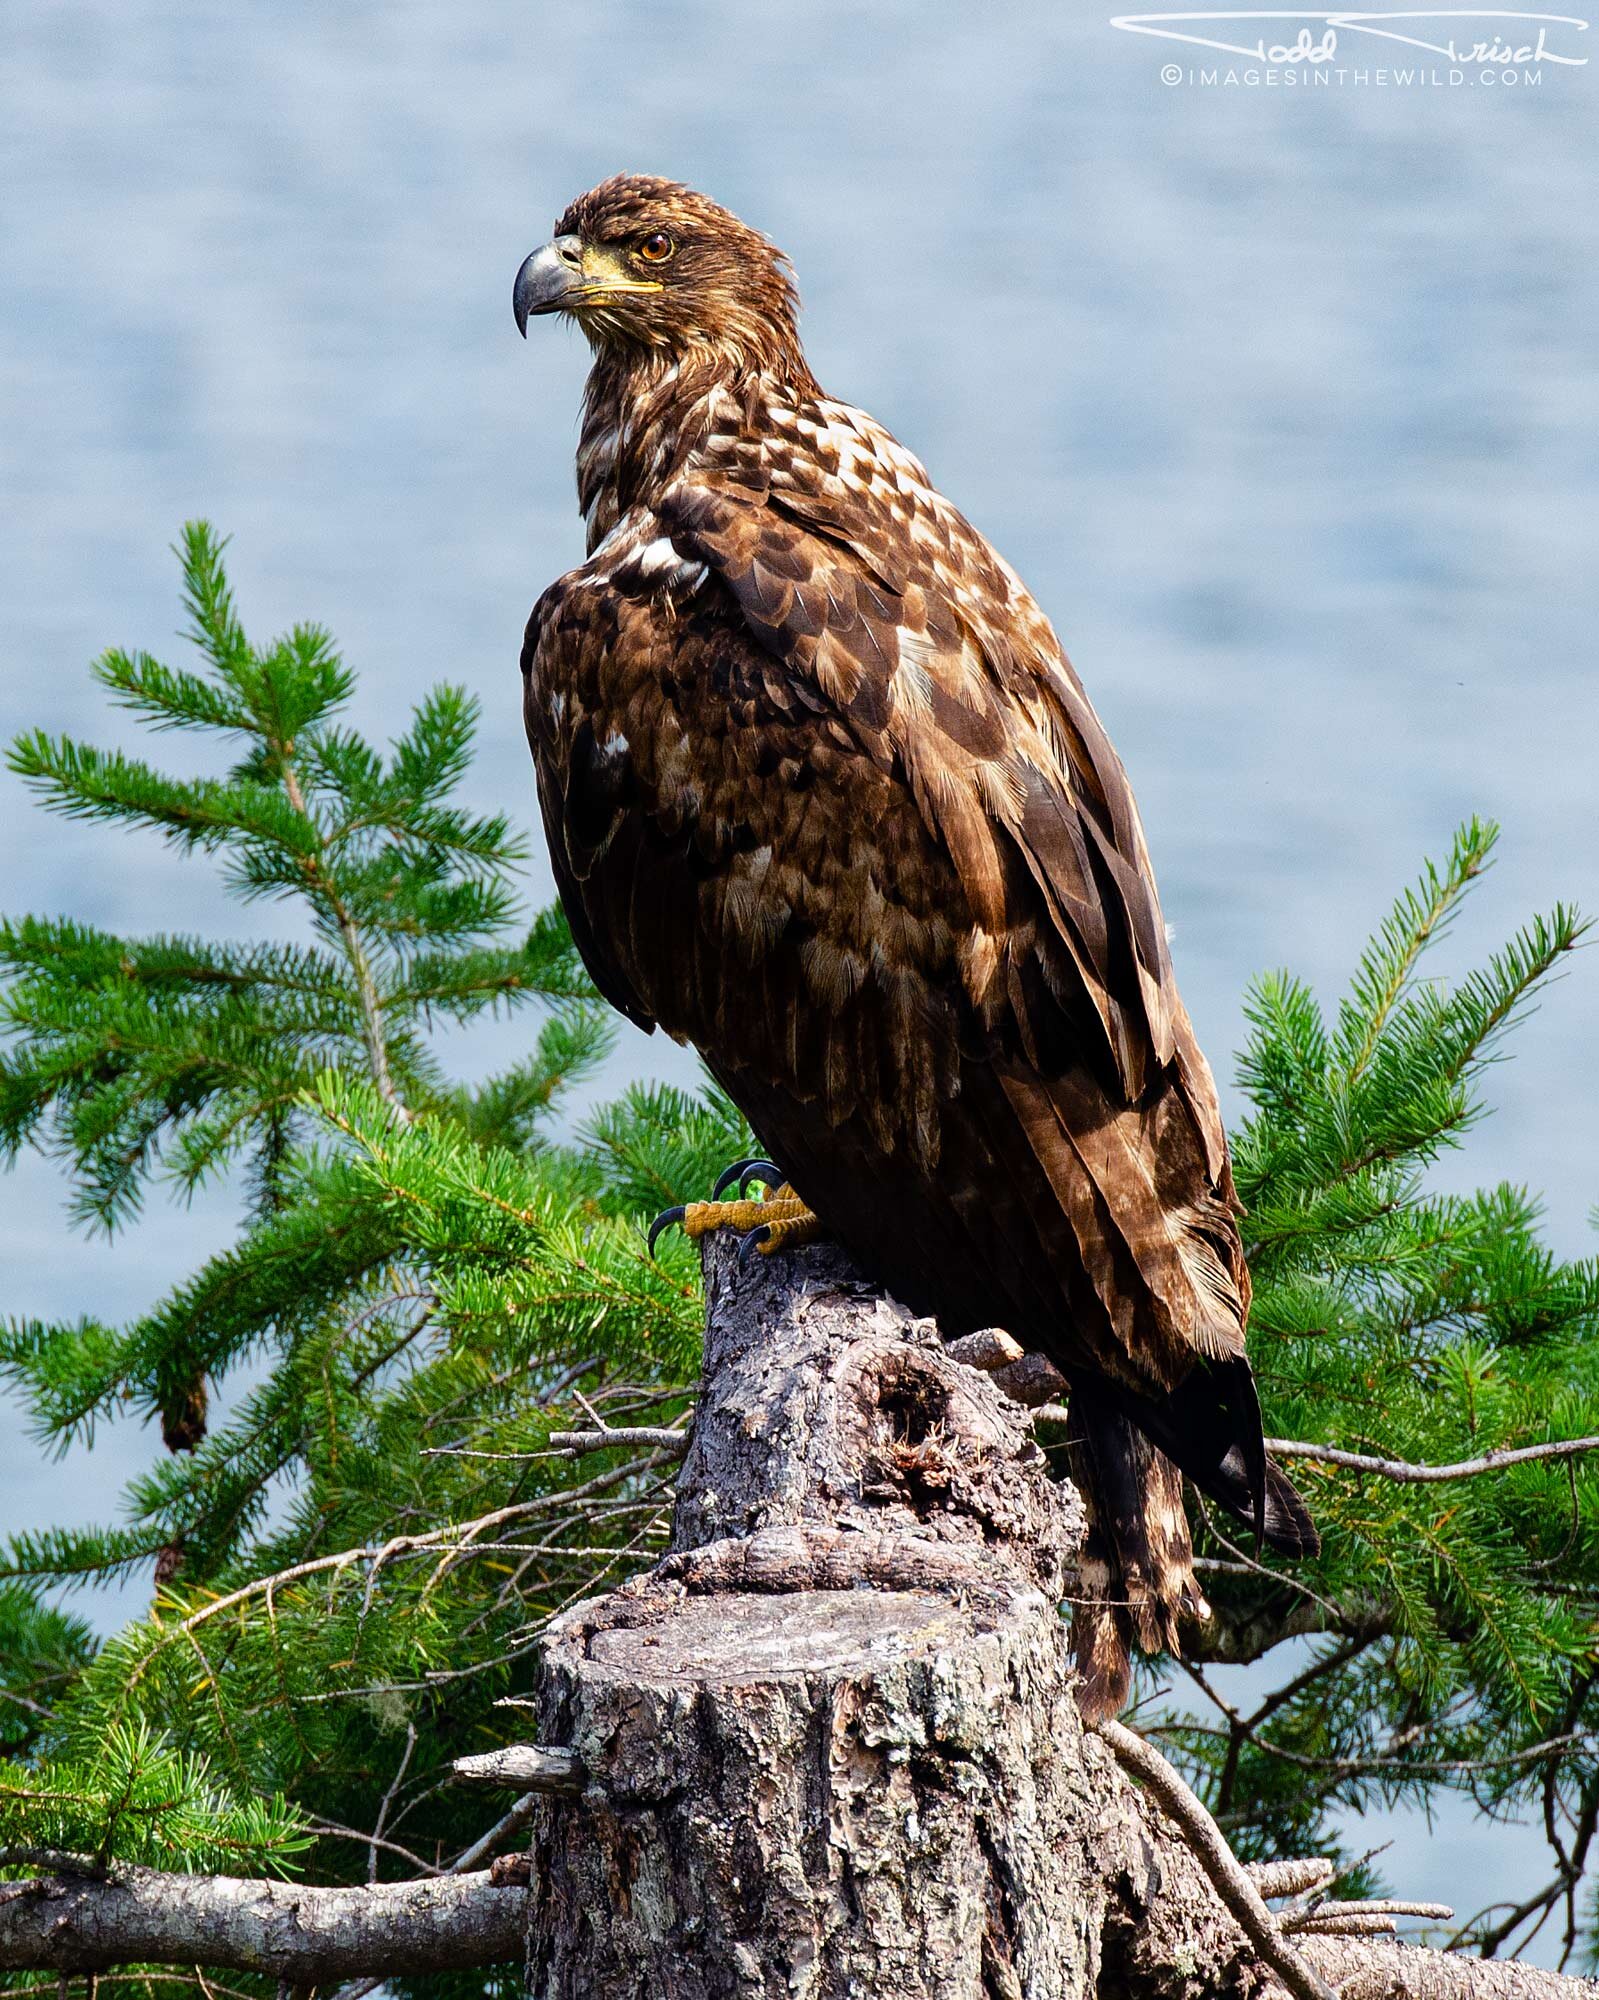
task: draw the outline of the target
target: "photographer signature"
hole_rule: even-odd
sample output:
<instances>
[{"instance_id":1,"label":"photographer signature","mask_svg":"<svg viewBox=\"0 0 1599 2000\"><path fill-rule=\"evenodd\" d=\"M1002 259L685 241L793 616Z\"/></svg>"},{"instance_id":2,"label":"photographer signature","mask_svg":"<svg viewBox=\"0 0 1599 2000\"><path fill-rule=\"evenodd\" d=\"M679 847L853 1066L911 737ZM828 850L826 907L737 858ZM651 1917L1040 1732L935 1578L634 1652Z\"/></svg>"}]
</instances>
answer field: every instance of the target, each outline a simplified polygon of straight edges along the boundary
<instances>
[{"instance_id":1,"label":"photographer signature","mask_svg":"<svg viewBox=\"0 0 1599 2000\"><path fill-rule=\"evenodd\" d=\"M1550 28L1585 31L1590 23L1578 17L1495 9L1380 12L1290 9L1204 11L1119 15L1109 25L1127 32L1145 34L1273 64L1322 64L1337 57L1339 31L1394 42L1447 59L1450 63L1508 67L1547 63L1573 67L1586 66L1587 57L1558 54L1547 45ZM1319 35L1303 24L1292 41L1269 43L1263 30L1254 44L1219 39L1185 30L1222 23L1269 21L1322 24ZM1400 30L1395 24L1466 22L1502 23L1484 40L1479 29L1457 31L1478 37L1463 44L1450 29L1448 41L1440 42Z\"/></svg>"}]
</instances>

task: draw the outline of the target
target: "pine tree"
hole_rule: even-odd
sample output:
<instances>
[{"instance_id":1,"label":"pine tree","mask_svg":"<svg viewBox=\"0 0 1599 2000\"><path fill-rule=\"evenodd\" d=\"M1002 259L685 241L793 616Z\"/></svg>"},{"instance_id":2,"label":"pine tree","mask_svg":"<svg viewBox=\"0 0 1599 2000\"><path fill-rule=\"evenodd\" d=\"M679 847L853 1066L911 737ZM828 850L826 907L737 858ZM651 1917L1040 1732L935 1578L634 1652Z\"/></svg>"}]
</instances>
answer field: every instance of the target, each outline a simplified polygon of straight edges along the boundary
<instances>
[{"instance_id":1,"label":"pine tree","mask_svg":"<svg viewBox=\"0 0 1599 2000\"><path fill-rule=\"evenodd\" d=\"M47 1448L91 1450L98 1422L130 1404L157 1424L166 1448L128 1488L118 1525L13 1534L0 1563L0 1870L25 1872L43 1853L308 1874L323 1881L401 1878L482 1854L482 1803L444 1783L449 1760L506 1739L496 1699L528 1691L539 1634L556 1609L654 1559L670 1518L670 1446L566 1454L551 1434L600 1420L669 1429L689 1416L702 1313L693 1251L669 1234L651 1258L642 1224L668 1203L698 1197L749 1136L720 1093L639 1087L575 1123L565 1104L608 1047L608 1026L556 912L526 922L515 892L523 845L504 820L461 807L476 711L461 690L438 689L385 751L340 722L352 676L313 626L258 648L240 627L215 536L194 526L181 549L195 666L113 651L94 670L113 698L157 730L220 735L236 759L224 777L189 778L66 739L24 737L11 762L53 810L150 829L219 866L241 903L272 897L300 914L297 942L120 937L65 919L19 918L0 927L0 1138L59 1159L86 1227L127 1230L147 1199L224 1179L241 1201L237 1239L128 1325L9 1323L0 1362ZM1278 974L1254 988L1240 1081L1252 1111L1233 1136L1257 1295L1251 1337L1270 1431L1293 1444L1431 1466L1599 1431L1599 1268L1549 1254L1532 1197L1509 1187L1449 1198L1428 1189L1427 1168L1478 1116L1484 1062L1582 932L1561 909L1452 988L1422 977L1423 956L1490 859L1494 831L1473 823L1380 928L1331 1022L1302 984ZM1180 1754L1242 1853L1326 1852L1336 1806L1466 1789L1490 1812L1550 1813L1553 1910L1577 1901L1598 1808L1599 1483L1581 1454L1430 1484L1308 1457L1294 1467L1327 1540L1321 1562L1288 1574L1207 1522L1200 1538L1216 1619L1187 1643L1187 1673L1295 1641L1275 1692L1252 1716L1182 1699L1184 1667L1153 1671L1138 1719ZM471 1086L447 1073L440 1031L500 1009L528 1015L526 1058ZM59 1603L63 1588L147 1575L151 1611L103 1644ZM208 1398L249 1362L256 1383L219 1422ZM1514 1943L1501 1912L1482 1930Z\"/></svg>"},{"instance_id":2,"label":"pine tree","mask_svg":"<svg viewBox=\"0 0 1599 2000\"><path fill-rule=\"evenodd\" d=\"M1587 928L1567 907L1534 922L1454 987L1422 977L1423 961L1489 863L1497 830L1474 820L1458 833L1450 858L1405 892L1368 946L1331 1025L1307 987L1283 973L1260 979L1249 996L1250 1037L1237 1076L1253 1112L1232 1137L1254 1293L1249 1340L1271 1431L1295 1446L1437 1468L1599 1432L1599 1262L1559 1262L1540 1241L1537 1199L1510 1184L1452 1197L1429 1192L1425 1170L1480 1118L1482 1077L1507 1031ZM1330 1808L1424 1800L1440 1786L1465 1791L1487 1813L1547 1820L1552 1880L1524 1905L1486 1912L1472 1936L1495 1947L1523 1945L1550 1915L1563 1915L1568 1951L1581 1929L1577 1900L1599 1810L1593 1730L1599 1722L1599 1457L1534 1457L1475 1476L1426 1481L1309 1458L1293 1468L1325 1538L1322 1561L1302 1574L1265 1566L1207 1520L1217 1626L1196 1645L1199 1656L1251 1660L1288 1635L1319 1635L1251 1711L1230 1710L1193 1670L1209 1713L1167 1709L1159 1727L1181 1746L1242 1853L1331 1852Z\"/></svg>"},{"instance_id":3,"label":"pine tree","mask_svg":"<svg viewBox=\"0 0 1599 2000\"><path fill-rule=\"evenodd\" d=\"M576 1140L559 1135L559 1099L605 1053L610 1033L556 914L518 925L514 876L524 848L501 818L473 816L452 801L469 761L475 706L456 688L437 689L385 755L340 723L352 681L326 634L306 626L260 649L240 629L213 534L195 526L180 552L198 670L113 651L94 670L116 700L161 730L221 733L237 757L225 778L192 779L66 740L25 737L11 764L58 811L149 828L220 863L239 898L289 901L305 918L294 944L112 936L68 920L23 919L0 928L7 1051L0 1072L0 1133L11 1156L29 1142L62 1160L86 1225L126 1229L155 1183L179 1195L230 1173L244 1204L238 1239L130 1325L10 1323L0 1359L48 1445L88 1447L101 1417L130 1405L158 1422L168 1453L129 1487L121 1525L15 1535L0 1588L0 1672L5 1690L0 1847L206 1864L220 1853L297 1867L314 1837L318 1870L336 1879L458 1854L483 1831L472 1803L438 1785L448 1759L500 1738L492 1701L524 1684L541 1622L572 1595L645 1560L661 1536L661 1467L623 1456L597 1469L539 1453L580 1393L597 1409L669 1422L683 1411L700 1328L688 1247L646 1256L636 1214L698 1187L745 1137L724 1100L636 1090ZM542 1016L521 1062L471 1088L449 1079L433 1047L438 1027L530 1006ZM154 1578L151 1615L97 1649L45 1590L138 1572ZM261 1378L220 1427L208 1426L208 1391L250 1358Z\"/></svg>"}]
</instances>

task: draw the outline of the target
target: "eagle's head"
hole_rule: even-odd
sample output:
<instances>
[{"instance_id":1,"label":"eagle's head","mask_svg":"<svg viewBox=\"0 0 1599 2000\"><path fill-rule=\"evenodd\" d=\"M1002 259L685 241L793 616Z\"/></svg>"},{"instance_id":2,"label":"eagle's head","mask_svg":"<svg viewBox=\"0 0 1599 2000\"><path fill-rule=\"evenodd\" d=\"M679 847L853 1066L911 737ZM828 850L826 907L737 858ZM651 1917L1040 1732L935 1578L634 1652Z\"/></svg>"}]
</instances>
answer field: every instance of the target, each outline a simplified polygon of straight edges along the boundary
<instances>
[{"instance_id":1,"label":"eagle's head","mask_svg":"<svg viewBox=\"0 0 1599 2000\"><path fill-rule=\"evenodd\" d=\"M562 313L576 319L597 352L722 356L738 366L771 367L799 361L796 293L787 261L769 240L710 199L678 183L645 175L617 175L577 198L559 219L553 240L527 257L514 280L513 309L521 333L534 315Z\"/></svg>"}]
</instances>

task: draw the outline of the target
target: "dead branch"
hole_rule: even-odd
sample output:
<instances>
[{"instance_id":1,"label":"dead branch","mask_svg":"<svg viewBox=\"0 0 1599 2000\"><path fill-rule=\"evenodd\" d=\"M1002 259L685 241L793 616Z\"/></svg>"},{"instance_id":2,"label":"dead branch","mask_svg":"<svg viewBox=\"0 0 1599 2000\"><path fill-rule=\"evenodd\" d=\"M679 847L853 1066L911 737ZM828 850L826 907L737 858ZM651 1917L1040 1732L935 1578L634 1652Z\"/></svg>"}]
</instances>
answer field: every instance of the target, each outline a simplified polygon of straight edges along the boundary
<instances>
[{"instance_id":1,"label":"dead branch","mask_svg":"<svg viewBox=\"0 0 1599 2000\"><path fill-rule=\"evenodd\" d=\"M310 1984L350 1975L393 1976L517 1961L522 1955L526 1895L494 1886L486 1871L350 1888L176 1874L122 1865L101 1881L68 1876L0 1885L0 1968L92 1972L132 1963L171 1964L267 1972L292 1982Z\"/></svg>"},{"instance_id":2,"label":"dead branch","mask_svg":"<svg viewBox=\"0 0 1599 2000\"><path fill-rule=\"evenodd\" d=\"M1287 1941L1255 1883L1234 1856L1210 1814L1172 1766L1142 1738L1118 1722L1106 1720L1098 1728L1121 1764L1139 1779L1175 1823L1219 1895L1238 1922L1264 1964L1271 1968L1297 2000L1339 2000L1323 1976L1303 1960Z\"/></svg>"},{"instance_id":3,"label":"dead branch","mask_svg":"<svg viewBox=\"0 0 1599 2000\"><path fill-rule=\"evenodd\" d=\"M1300 1941L1301 1954L1325 1977L1336 1984L1340 2000L1594 2000L1595 1983L1509 1961L1482 1960L1401 1944L1391 1939L1307 1936Z\"/></svg>"},{"instance_id":4,"label":"dead branch","mask_svg":"<svg viewBox=\"0 0 1599 2000\"><path fill-rule=\"evenodd\" d=\"M514 1745L492 1752L456 1759L452 1767L457 1783L575 1796L581 1793L586 1782L582 1763L571 1750L527 1745Z\"/></svg>"},{"instance_id":5,"label":"dead branch","mask_svg":"<svg viewBox=\"0 0 1599 2000\"><path fill-rule=\"evenodd\" d=\"M550 1454L573 1457L602 1450L626 1447L635 1448L653 1448L680 1458L688 1449L689 1438L685 1431L667 1427L633 1426L619 1427L604 1426L592 1430L551 1432L549 1440Z\"/></svg>"},{"instance_id":6,"label":"dead branch","mask_svg":"<svg viewBox=\"0 0 1599 2000\"><path fill-rule=\"evenodd\" d=\"M1297 1896L1323 1888L1335 1878L1335 1864L1324 1856L1243 1864L1258 1893L1268 1899Z\"/></svg>"},{"instance_id":7,"label":"dead branch","mask_svg":"<svg viewBox=\"0 0 1599 2000\"><path fill-rule=\"evenodd\" d=\"M1305 1908L1295 1908L1278 1914L1280 1927L1287 1934L1333 1929L1345 1924L1381 1926L1391 1931L1394 1927L1392 1920L1401 1917L1440 1922L1451 1920L1455 1913L1452 1907L1441 1903L1408 1901L1390 1898L1342 1901L1322 1901Z\"/></svg>"}]
</instances>

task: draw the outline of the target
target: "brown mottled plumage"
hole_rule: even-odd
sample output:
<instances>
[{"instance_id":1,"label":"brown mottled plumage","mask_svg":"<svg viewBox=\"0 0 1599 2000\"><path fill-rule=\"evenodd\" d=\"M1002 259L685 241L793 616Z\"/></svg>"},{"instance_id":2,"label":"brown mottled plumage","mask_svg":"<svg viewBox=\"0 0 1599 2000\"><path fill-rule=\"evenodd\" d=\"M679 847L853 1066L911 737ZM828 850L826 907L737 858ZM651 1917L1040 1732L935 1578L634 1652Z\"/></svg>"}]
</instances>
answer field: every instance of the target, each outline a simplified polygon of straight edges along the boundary
<instances>
[{"instance_id":1,"label":"brown mottled plumage","mask_svg":"<svg viewBox=\"0 0 1599 2000\"><path fill-rule=\"evenodd\" d=\"M1073 1384L1073 1467L1095 1521L1075 1630L1087 1709L1102 1714L1125 1696L1129 1644L1174 1645L1179 1611L1199 1608L1178 1468L1287 1553L1315 1548L1315 1533L1289 1482L1266 1460L1243 1341L1250 1289L1214 1084L1178 995L1143 834L1125 774L1049 623L1016 575L881 425L823 393L804 362L788 268L767 240L703 197L668 181L623 176L580 198L518 277L516 313L569 312L595 346L577 462L589 558L545 591L526 628L526 716L555 878L595 984L630 1019L694 1044L822 1222L886 1287L954 1334L996 1321L1058 1363Z\"/></svg>"}]
</instances>

